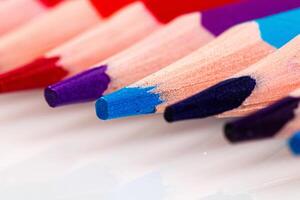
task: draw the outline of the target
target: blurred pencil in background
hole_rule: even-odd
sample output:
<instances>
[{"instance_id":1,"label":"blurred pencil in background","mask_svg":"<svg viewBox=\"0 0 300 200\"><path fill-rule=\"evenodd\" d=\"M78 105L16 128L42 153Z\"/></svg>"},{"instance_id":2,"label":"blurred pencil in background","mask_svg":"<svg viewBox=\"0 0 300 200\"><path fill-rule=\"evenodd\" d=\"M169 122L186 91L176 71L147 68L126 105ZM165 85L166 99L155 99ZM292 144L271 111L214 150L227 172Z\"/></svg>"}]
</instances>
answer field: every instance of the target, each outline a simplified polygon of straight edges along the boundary
<instances>
[{"instance_id":1,"label":"blurred pencil in background","mask_svg":"<svg viewBox=\"0 0 300 200\"><path fill-rule=\"evenodd\" d=\"M93 4L88 0L73 0L71 1L65 1L54 8L42 16L30 22L26 25L15 31L0 38L0 71L6 71L27 63L42 55L51 49L65 42L75 36L85 31L102 22L103 22L103 18L109 17L109 16L105 8L101 8L100 7L103 4ZM129 0L122 0L123 4L113 4L115 9L110 14L118 10L127 4ZM101 11L102 9L105 11L103 17ZM95 8L93 5L98 5L99 8ZM97 2L102 2L102 0L98 0ZM119 2L120 0L115 0ZM113 0L111 0L112 4Z\"/></svg>"},{"instance_id":2,"label":"blurred pencil in background","mask_svg":"<svg viewBox=\"0 0 300 200\"><path fill-rule=\"evenodd\" d=\"M1 36L9 32L14 30L20 26L23 25L31 20L36 17L40 16L40 15L45 13L50 9L57 5L57 4L62 2L62 0L7 0L5 1L1 1L0 8L0 36Z\"/></svg>"},{"instance_id":3,"label":"blurred pencil in background","mask_svg":"<svg viewBox=\"0 0 300 200\"><path fill-rule=\"evenodd\" d=\"M245 117L229 122L225 126L225 135L228 140L232 142L240 142L245 141L262 139L276 137L286 137L290 136L297 131L300 130L300 113L299 109L300 99L300 90L298 89L279 101L265 108L251 114Z\"/></svg>"}]
</instances>

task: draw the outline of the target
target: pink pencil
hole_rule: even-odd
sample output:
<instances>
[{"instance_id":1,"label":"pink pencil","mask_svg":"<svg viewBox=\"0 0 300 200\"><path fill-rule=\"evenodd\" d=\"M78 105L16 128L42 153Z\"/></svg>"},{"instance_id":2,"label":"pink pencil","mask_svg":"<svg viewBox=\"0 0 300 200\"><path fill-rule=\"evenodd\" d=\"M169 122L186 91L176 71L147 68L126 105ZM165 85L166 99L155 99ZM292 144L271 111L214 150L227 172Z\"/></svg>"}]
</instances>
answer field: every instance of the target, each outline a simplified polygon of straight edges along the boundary
<instances>
[{"instance_id":1,"label":"pink pencil","mask_svg":"<svg viewBox=\"0 0 300 200\"><path fill-rule=\"evenodd\" d=\"M62 1L60 0L6 0L0 2L0 19L6 19L4 20L0 20L0 36L5 34L13 30L34 18L35 17L46 12L50 9L55 6Z\"/></svg>"}]
</instances>

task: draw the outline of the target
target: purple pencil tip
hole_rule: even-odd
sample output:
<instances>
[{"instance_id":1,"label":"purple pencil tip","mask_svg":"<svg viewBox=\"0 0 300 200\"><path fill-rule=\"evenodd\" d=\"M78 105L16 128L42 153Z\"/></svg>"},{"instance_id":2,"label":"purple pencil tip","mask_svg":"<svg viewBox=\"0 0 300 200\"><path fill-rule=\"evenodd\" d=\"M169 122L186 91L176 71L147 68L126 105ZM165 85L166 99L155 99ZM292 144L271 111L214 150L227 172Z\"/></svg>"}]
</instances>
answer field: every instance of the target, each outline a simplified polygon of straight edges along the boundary
<instances>
[{"instance_id":1,"label":"purple pencil tip","mask_svg":"<svg viewBox=\"0 0 300 200\"><path fill-rule=\"evenodd\" d=\"M50 107L54 107L66 105L70 104L81 103L95 100L102 96L104 92L108 87L110 80L109 76L105 73L108 66L104 65L96 68L91 69L72 77L57 83L49 86L45 89L44 94L46 100Z\"/></svg>"}]
</instances>

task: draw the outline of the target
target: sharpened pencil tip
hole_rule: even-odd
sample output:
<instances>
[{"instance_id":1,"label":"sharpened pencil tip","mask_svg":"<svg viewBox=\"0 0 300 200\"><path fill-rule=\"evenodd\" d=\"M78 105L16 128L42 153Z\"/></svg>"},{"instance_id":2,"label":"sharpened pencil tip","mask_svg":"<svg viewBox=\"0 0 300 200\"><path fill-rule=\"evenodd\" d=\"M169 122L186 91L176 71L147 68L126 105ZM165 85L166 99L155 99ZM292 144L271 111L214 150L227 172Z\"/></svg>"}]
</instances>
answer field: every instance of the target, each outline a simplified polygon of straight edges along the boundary
<instances>
[{"instance_id":1,"label":"sharpened pencil tip","mask_svg":"<svg viewBox=\"0 0 300 200\"><path fill-rule=\"evenodd\" d=\"M152 92L155 87L147 87L143 88L135 87L127 87L122 89L98 99L96 103L96 112L98 117L103 120L112 119L131 116L148 114L155 113L157 104L158 105L164 102L160 99L159 95Z\"/></svg>"},{"instance_id":2,"label":"sharpened pencil tip","mask_svg":"<svg viewBox=\"0 0 300 200\"><path fill-rule=\"evenodd\" d=\"M38 88L42 88L50 84L52 84L60 80L67 75L68 72L56 64L59 59L58 57L53 57L51 58L41 58L34 61L30 63L10 71L4 73L0 75L0 93L10 92L24 90L34 89Z\"/></svg>"},{"instance_id":3,"label":"sharpened pencil tip","mask_svg":"<svg viewBox=\"0 0 300 200\"><path fill-rule=\"evenodd\" d=\"M300 153L300 132L295 133L290 139L289 137L288 144L291 151L294 155L298 155L299 157Z\"/></svg>"},{"instance_id":4,"label":"sharpened pencil tip","mask_svg":"<svg viewBox=\"0 0 300 200\"><path fill-rule=\"evenodd\" d=\"M278 132L291 120L295 117L294 109L297 109L300 99L295 97L287 97L283 99L266 108L260 110L247 116L233 121L226 124L224 128L225 137L231 142L235 143L238 142L268 138L273 137Z\"/></svg>"},{"instance_id":5,"label":"sharpened pencil tip","mask_svg":"<svg viewBox=\"0 0 300 200\"><path fill-rule=\"evenodd\" d=\"M166 108L164 112L164 118L167 122L171 123L175 121L177 120L172 117L175 116L176 111L177 110L173 109L174 108L170 106Z\"/></svg>"},{"instance_id":6,"label":"sharpened pencil tip","mask_svg":"<svg viewBox=\"0 0 300 200\"><path fill-rule=\"evenodd\" d=\"M50 107L56 107L58 103L59 99L58 101L58 93L57 95L56 91L53 90L49 87L47 87L44 91L44 95L46 96L47 102Z\"/></svg>"},{"instance_id":7,"label":"sharpened pencil tip","mask_svg":"<svg viewBox=\"0 0 300 200\"><path fill-rule=\"evenodd\" d=\"M256 85L256 81L252 78L248 76L244 76L242 77L229 79L219 83L207 89L184 100L172 105L167 107L164 114L165 118L168 122L173 122L183 120L199 118L203 118L222 113L231 110L240 106L243 102L252 92Z\"/></svg>"},{"instance_id":8,"label":"sharpened pencil tip","mask_svg":"<svg viewBox=\"0 0 300 200\"><path fill-rule=\"evenodd\" d=\"M228 123L224 126L224 130L225 136L230 142L234 143L239 141L243 141L242 140L243 135L248 134L249 136L249 130L246 134L246 131L241 134L237 131L236 130L236 129L232 123Z\"/></svg>"},{"instance_id":9,"label":"sharpened pencil tip","mask_svg":"<svg viewBox=\"0 0 300 200\"><path fill-rule=\"evenodd\" d=\"M108 87L110 80L109 76L105 73L108 66L101 66L86 71L70 78L62 81L53 85L47 87L44 92L45 99L49 105L49 106L54 107L66 105L71 104L93 101L102 96L104 92Z\"/></svg>"},{"instance_id":10,"label":"sharpened pencil tip","mask_svg":"<svg viewBox=\"0 0 300 200\"><path fill-rule=\"evenodd\" d=\"M95 107L96 105L96 114L99 119L105 120L109 119L108 110L108 106L107 101L103 98L99 98L96 102Z\"/></svg>"},{"instance_id":11,"label":"sharpened pencil tip","mask_svg":"<svg viewBox=\"0 0 300 200\"><path fill-rule=\"evenodd\" d=\"M296 155L300 155L300 132L295 133L292 137L289 138L288 143L289 146L291 151Z\"/></svg>"}]
</instances>

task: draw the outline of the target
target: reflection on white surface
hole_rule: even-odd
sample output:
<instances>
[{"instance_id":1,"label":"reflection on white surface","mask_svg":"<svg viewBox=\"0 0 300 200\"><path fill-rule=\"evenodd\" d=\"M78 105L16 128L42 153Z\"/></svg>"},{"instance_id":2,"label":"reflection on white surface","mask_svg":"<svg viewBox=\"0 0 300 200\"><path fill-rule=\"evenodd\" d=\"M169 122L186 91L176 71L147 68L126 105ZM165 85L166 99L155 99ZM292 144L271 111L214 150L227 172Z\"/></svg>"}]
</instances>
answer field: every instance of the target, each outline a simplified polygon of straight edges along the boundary
<instances>
[{"instance_id":1,"label":"reflection on white surface","mask_svg":"<svg viewBox=\"0 0 300 200\"><path fill-rule=\"evenodd\" d=\"M151 200L155 199L156 200L163 200L164 198L166 188L163 184L162 182L161 175L158 173L151 173L139 179L127 184L115 189L106 196L105 199L110 200L120 200L118 199L129 200L136 199Z\"/></svg>"},{"instance_id":2,"label":"reflection on white surface","mask_svg":"<svg viewBox=\"0 0 300 200\"><path fill-rule=\"evenodd\" d=\"M160 115L139 117L109 121L101 121L95 118L93 103L71 106L56 109L48 108L43 100L41 91L32 91L0 96L0 194L8 199L70 199L74 200L81 199L130 199L199 200L207 200L264 199L268 199L271 193L278 194L271 199L282 199L287 193L296 193L289 199L299 199L297 188L299 175L300 162L287 152L283 141L267 141L238 145L229 145L224 139L221 132L223 122L215 119L197 120L172 124L165 123Z\"/></svg>"},{"instance_id":3,"label":"reflection on white surface","mask_svg":"<svg viewBox=\"0 0 300 200\"><path fill-rule=\"evenodd\" d=\"M200 200L221 200L219 199L226 200L252 200L254 199L250 196L252 195L246 194L227 194L221 192L201 198Z\"/></svg>"}]
</instances>

